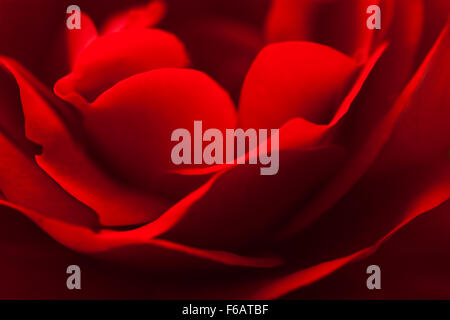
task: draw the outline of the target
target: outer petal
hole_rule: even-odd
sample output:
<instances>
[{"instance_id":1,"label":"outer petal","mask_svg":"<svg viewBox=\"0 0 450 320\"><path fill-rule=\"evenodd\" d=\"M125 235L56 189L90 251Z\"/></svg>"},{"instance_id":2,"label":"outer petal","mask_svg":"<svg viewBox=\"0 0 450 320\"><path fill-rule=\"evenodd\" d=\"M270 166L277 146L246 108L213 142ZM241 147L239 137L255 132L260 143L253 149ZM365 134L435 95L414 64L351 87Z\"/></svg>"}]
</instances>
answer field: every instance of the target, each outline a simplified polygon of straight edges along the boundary
<instances>
[{"instance_id":1,"label":"outer petal","mask_svg":"<svg viewBox=\"0 0 450 320\"><path fill-rule=\"evenodd\" d=\"M324 262L288 275L271 282L260 290L257 290L254 297L261 299L272 299L277 298L304 286L308 285L336 271L349 263L365 258L375 252L383 243L394 235L399 230L418 216L442 204L448 199L450 192L450 183L446 182L445 179L450 182L450 170L446 170L444 180L434 181L433 185L427 190L420 195L415 195L415 201L408 206L406 210L402 212L403 220L373 245L364 249L355 252L349 255L336 259Z\"/></svg>"},{"instance_id":2,"label":"outer petal","mask_svg":"<svg viewBox=\"0 0 450 320\"><path fill-rule=\"evenodd\" d=\"M6 208L2 205L0 209L0 250L3 260L9 263L0 263L0 279L2 283L0 290L0 297L7 299L117 299L206 298L221 297L225 295L234 296L238 293L229 290L230 283L237 283L236 275L244 277L250 276L261 267L261 271L266 270L276 259L249 258L225 252L216 252L200 251L187 247L162 241L134 246L127 246L93 254L96 258L73 251L56 242L30 220L18 211ZM82 290L67 290L65 283L67 278L65 271L68 266L74 264L80 265L82 272ZM179 272L180 264L189 274L188 278L185 272ZM74 232L69 232L67 237L74 236ZM214 281L216 290L210 288ZM79 238L70 238L75 243ZM128 261L129 266L120 264Z\"/></svg>"},{"instance_id":3,"label":"outer petal","mask_svg":"<svg viewBox=\"0 0 450 320\"><path fill-rule=\"evenodd\" d=\"M211 251L198 249L163 240L148 237L142 234L141 230L137 229L126 231L110 231L110 230L95 232L88 228L74 225L45 217L39 213L0 199L0 205L9 207L19 211L32 220L41 228L56 240L67 247L77 251L92 254L102 254L114 256L113 251L127 246L138 245L144 245L141 249L145 250L145 246L152 247L157 247L182 253L186 255L208 260L218 263L234 266L245 267L268 268L275 267L282 262L276 258L254 258L242 256L227 252L221 251ZM136 259L142 262L142 256L143 252L135 252L129 253L125 252L129 259ZM161 262L154 262L149 259L146 263L157 263L161 264ZM114 259L120 258L121 254L119 253ZM152 257L152 255L147 253L146 257ZM134 260L125 262L133 264ZM163 260L161 265L167 265Z\"/></svg>"},{"instance_id":4,"label":"outer petal","mask_svg":"<svg viewBox=\"0 0 450 320\"><path fill-rule=\"evenodd\" d=\"M38 167L31 157L24 154L2 134L0 132L0 189L3 197L13 202L35 210L41 210L46 213L48 217L55 218L75 224L88 225L92 227L97 225L97 218L94 212L80 203L69 195L44 172Z\"/></svg>"},{"instance_id":5,"label":"outer petal","mask_svg":"<svg viewBox=\"0 0 450 320\"><path fill-rule=\"evenodd\" d=\"M82 138L83 130L78 123L72 121L70 126L72 130L68 130L66 121L61 116L61 108L56 108L59 102L55 98L52 105L48 99L52 99L52 94L47 90L35 79L12 60L7 58L2 58L0 62L14 75L20 88L22 104L26 123L26 135L28 139L43 146L43 152L35 158L39 166L73 196L96 211L102 224L109 225L116 225L140 223L149 221L160 215L167 206L165 202L150 196L123 184L111 176L94 161L86 149L79 144Z\"/></svg>"},{"instance_id":6,"label":"outer petal","mask_svg":"<svg viewBox=\"0 0 450 320\"><path fill-rule=\"evenodd\" d=\"M65 31L67 39L67 46L68 56L70 67L72 67L80 54L91 42L97 39L98 35L97 29L95 25L88 15L82 12L81 19L82 28L79 30L76 29L72 30L65 28Z\"/></svg>"},{"instance_id":7,"label":"outer petal","mask_svg":"<svg viewBox=\"0 0 450 320\"><path fill-rule=\"evenodd\" d=\"M417 299L448 299L449 274L450 262L448 258L450 254L448 246L449 240L448 230L450 203L450 201L415 219L395 234L390 240L386 242L372 255L366 259L347 265L333 274L311 285L285 296L286 299ZM382 274L382 290L367 290L364 281L364 275L368 266L374 264L380 266Z\"/></svg>"},{"instance_id":8,"label":"outer petal","mask_svg":"<svg viewBox=\"0 0 450 320\"><path fill-rule=\"evenodd\" d=\"M331 176L335 173L345 158L345 150L336 146L329 146L307 150L282 150L279 155L280 162L279 171L276 175L268 176L260 175L260 165L238 165L222 173L209 191L192 206L175 225L164 234L164 238L178 242L185 243L204 248L221 248L230 250L259 250L273 245L273 234L293 209L303 205L306 200Z\"/></svg>"},{"instance_id":9,"label":"outer petal","mask_svg":"<svg viewBox=\"0 0 450 320\"><path fill-rule=\"evenodd\" d=\"M439 119L442 100L434 101L435 91L428 88L428 83L439 84L435 77L441 74L442 59L447 51L449 35L447 27L443 32L428 56L384 122L382 131L374 132L374 134L384 133L384 139L388 141L381 150L376 161L366 174L351 191L310 228L306 229L295 238L295 243L314 243L314 252L305 246L295 248L302 251L302 257L294 260L304 266L310 264L315 266L303 268L299 271L275 281L267 286L258 297L267 298L274 298L318 280L335 271L352 261L366 257L374 252L384 242L400 229L421 214L438 207L450 199L450 166L447 158L437 151L446 144L435 143L429 159L418 162L416 157L404 161L402 169L398 167L394 157L388 157L400 137L399 133L405 129L410 119L424 108ZM434 135L434 130L428 130L426 125L422 137L430 142ZM326 262L314 265L319 257ZM364 249L359 249L373 242L375 238L379 240ZM431 102L425 104L422 99ZM368 143L373 146L374 140ZM343 257L337 259L335 255ZM305 217L300 215L299 220ZM297 225L290 229L296 229Z\"/></svg>"},{"instance_id":10,"label":"outer petal","mask_svg":"<svg viewBox=\"0 0 450 320\"><path fill-rule=\"evenodd\" d=\"M1 205L0 210L0 252L2 256L2 263L0 263L0 280L2 284L0 288L0 298L5 299L24 299L69 298L68 290L57 290L65 287L65 269L75 262L84 267L89 260L84 257L72 252L52 239L38 228L27 218L18 212Z\"/></svg>"},{"instance_id":11,"label":"outer petal","mask_svg":"<svg viewBox=\"0 0 450 320\"><path fill-rule=\"evenodd\" d=\"M426 82L429 81L434 84L436 80L436 76L440 76L439 68L433 73L427 69L432 67L437 68L442 58L442 54L446 52L445 47L448 40L448 28L445 28L440 37L426 59L418 70L393 107L380 122L375 125L364 142L355 143L355 150L348 163L336 177L330 181L329 185L316 196L307 207L303 208L302 213L297 216L295 223L289 223L289 228L290 232L297 232L308 225L329 208L349 190L368 169L372 164L390 137L394 126L400 131L403 125L399 118L406 108L420 110L425 106L417 102L416 108L411 107L416 101L414 100L416 95L423 95L428 96L428 92L422 91L427 86ZM445 114L445 108L440 108L441 102L433 99L431 94L429 102L434 101L436 110L440 110L441 113ZM437 149L442 150L445 144L446 139L444 137L439 145ZM438 160L436 157L431 159L429 163L433 163ZM369 119L360 119L361 125L365 125L364 121ZM427 131L435 135L432 129ZM397 140L394 134L393 141ZM419 111L412 111L413 114ZM432 134L429 139L433 139ZM439 119L436 123L440 123Z\"/></svg>"},{"instance_id":12,"label":"outer petal","mask_svg":"<svg viewBox=\"0 0 450 320\"><path fill-rule=\"evenodd\" d=\"M39 152L40 148L25 138L24 119L21 107L19 93L16 82L9 72L0 69L0 85L2 89L0 92L0 132L16 144L20 150L21 150L26 154L33 154Z\"/></svg>"},{"instance_id":13,"label":"outer petal","mask_svg":"<svg viewBox=\"0 0 450 320\"><path fill-rule=\"evenodd\" d=\"M419 52L418 59L423 59L433 45L436 39L439 35L442 29L446 24L447 21L450 14L450 2L443 0L439 0L431 2L429 1L424 1L425 11L424 28L423 37L421 43L421 47Z\"/></svg>"}]
</instances>

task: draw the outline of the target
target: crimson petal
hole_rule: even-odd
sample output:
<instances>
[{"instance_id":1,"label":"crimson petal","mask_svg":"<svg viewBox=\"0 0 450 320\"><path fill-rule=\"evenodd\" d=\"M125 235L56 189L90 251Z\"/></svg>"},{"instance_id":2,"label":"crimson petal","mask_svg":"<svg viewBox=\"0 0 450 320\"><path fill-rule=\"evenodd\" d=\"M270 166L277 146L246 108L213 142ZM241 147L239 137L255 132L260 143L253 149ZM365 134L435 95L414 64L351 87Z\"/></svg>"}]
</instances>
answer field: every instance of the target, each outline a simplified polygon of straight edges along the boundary
<instances>
[{"instance_id":1,"label":"crimson petal","mask_svg":"<svg viewBox=\"0 0 450 320\"><path fill-rule=\"evenodd\" d=\"M79 106L91 101L118 82L130 76L157 68L168 67L185 67L189 62L183 45L175 36L162 30L137 28L122 31L99 37L88 46L78 57L71 73L59 80L55 85L54 90L56 94L65 100Z\"/></svg>"}]
</instances>

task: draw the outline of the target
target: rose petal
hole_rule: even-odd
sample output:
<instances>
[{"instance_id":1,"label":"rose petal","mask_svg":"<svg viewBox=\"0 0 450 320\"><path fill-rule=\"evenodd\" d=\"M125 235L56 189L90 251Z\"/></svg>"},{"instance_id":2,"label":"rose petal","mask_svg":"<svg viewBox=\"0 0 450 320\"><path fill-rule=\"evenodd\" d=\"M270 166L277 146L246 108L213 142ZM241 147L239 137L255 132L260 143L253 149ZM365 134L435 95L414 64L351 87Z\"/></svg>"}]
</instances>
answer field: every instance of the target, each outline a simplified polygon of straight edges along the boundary
<instances>
[{"instance_id":1,"label":"rose petal","mask_svg":"<svg viewBox=\"0 0 450 320\"><path fill-rule=\"evenodd\" d=\"M166 0L168 7L167 16L162 23L161 27L177 35L185 44L190 56L193 68L203 71L212 77L229 92L234 102L238 102L240 92L243 80L253 60L264 44L263 37L261 30L271 0L228 0L224 1L192 0L188 1Z\"/></svg>"},{"instance_id":2,"label":"rose petal","mask_svg":"<svg viewBox=\"0 0 450 320\"><path fill-rule=\"evenodd\" d=\"M382 245L376 253L368 258L350 265L335 273L330 279L333 283L329 283L328 278L318 282L316 288L306 288L297 292L302 296L304 295L314 299L318 292L326 293L324 299L332 299L338 292L325 289L331 285L337 288L345 288L345 290L339 290L339 298L345 299L448 299L449 276L448 271L450 267L449 253L448 213L450 209L450 201L419 217L395 234L389 241ZM351 276L363 272L371 264L379 265L382 273L382 290L368 290L361 282L361 277ZM301 298L296 294L287 298Z\"/></svg>"},{"instance_id":3,"label":"rose petal","mask_svg":"<svg viewBox=\"0 0 450 320\"><path fill-rule=\"evenodd\" d=\"M159 239L144 237L140 234L139 229L128 231L105 231L95 232L88 228L78 226L47 218L39 213L5 201L0 200L0 206L5 206L19 211L33 221L53 238L65 246L74 250L92 254L97 253L102 253L113 250L132 245L144 245L150 247L155 247L214 262L227 265L239 267L270 268L274 267L280 264L280 260L276 258L256 258L241 256L232 253L221 251L203 250ZM134 252L138 259L142 257L142 252ZM147 261L152 263L151 259Z\"/></svg>"},{"instance_id":4,"label":"rose petal","mask_svg":"<svg viewBox=\"0 0 450 320\"><path fill-rule=\"evenodd\" d=\"M278 128L287 121L295 117L302 117L309 121L320 124L327 123L332 117L338 104L342 99L353 77L358 70L358 64L350 58L328 47L313 43L303 42L286 42L267 46L257 57L247 75L242 89L239 113L241 125L245 127L266 128Z\"/></svg>"},{"instance_id":5,"label":"rose petal","mask_svg":"<svg viewBox=\"0 0 450 320\"><path fill-rule=\"evenodd\" d=\"M287 299L301 299L305 297L312 299L410 299L448 299L448 294L450 262L447 258L450 254L448 245L449 241L448 224L448 213L450 209L450 201L419 217L400 230L387 242L382 245L376 253L366 259L351 264L339 270L334 274L312 285L301 289L285 297ZM368 266L374 264L380 266L382 275L381 281L382 290L368 290L361 280L361 274L365 273Z\"/></svg>"},{"instance_id":6,"label":"rose petal","mask_svg":"<svg viewBox=\"0 0 450 320\"><path fill-rule=\"evenodd\" d=\"M438 0L436 1L424 1L424 9L425 13L423 37L420 46L418 57L419 61L425 57L428 52L433 45L439 35L441 31L445 26L447 22L448 18L450 14L450 3L446 0Z\"/></svg>"},{"instance_id":7,"label":"rose petal","mask_svg":"<svg viewBox=\"0 0 450 320\"><path fill-rule=\"evenodd\" d=\"M409 112L425 108L438 118L440 115L433 112L435 107L439 108L440 102L434 102L438 106L423 103L416 95L428 97L428 93L434 95L435 91L425 92L429 82L434 84L439 73L442 59L448 45L448 29L445 29L426 59L392 110L390 116L386 118L381 131L375 131L374 134L384 133L387 142L381 150L374 164L350 191L345 190L346 195L309 228L302 230L288 227L298 235L289 241L295 243L295 248L303 254L288 263L296 262L301 270L273 284L264 294L277 296L316 281L356 259L363 258L372 253L384 242L400 229L421 214L440 206L450 198L450 166L447 159L438 153L432 154L425 164L406 160L402 168L393 166L396 162L387 162L385 155L391 143L395 143L397 138L396 132L403 126ZM329 261L310 268L306 266L316 264L316 260ZM430 134L425 131L425 139L434 137ZM332 198L328 192L328 198L321 198L322 202ZM292 248L287 247L284 252L292 252ZM348 252L357 252L349 256ZM342 180L344 176L336 175ZM336 256L344 257L336 260ZM314 247L308 247L312 242ZM299 216L298 221L304 217Z\"/></svg>"},{"instance_id":8,"label":"rose petal","mask_svg":"<svg viewBox=\"0 0 450 320\"><path fill-rule=\"evenodd\" d=\"M160 21L161 21L165 14L167 9L165 2L161 0L152 0L148 4L135 7L116 14L108 19L104 24L102 28L102 34L107 34L121 31L130 28L143 28L155 26Z\"/></svg>"},{"instance_id":9,"label":"rose petal","mask_svg":"<svg viewBox=\"0 0 450 320\"><path fill-rule=\"evenodd\" d=\"M387 174L392 171L406 170L407 166L417 166L425 164L438 158L446 159L450 150L449 120L450 116L450 93L448 89L450 74L450 50L435 50L433 58L429 60L421 78L416 80L416 87L409 97L410 101L401 114L388 142L378 160L377 166ZM450 33L447 26L441 34L439 47L450 48Z\"/></svg>"},{"instance_id":10,"label":"rose petal","mask_svg":"<svg viewBox=\"0 0 450 320\"><path fill-rule=\"evenodd\" d=\"M171 142L172 131L183 127L190 131L194 140L193 129L194 121L202 120L203 132L209 128L216 128L224 132L228 128L234 128L236 123L235 108L228 94L209 77L202 72L186 69L167 69L163 68L136 75L121 82L100 96L85 112L86 127L95 146L108 161L123 177L136 184L170 196L191 182L185 180L173 181L168 171L184 167L174 165L171 160L171 149L177 142Z\"/></svg>"},{"instance_id":11,"label":"rose petal","mask_svg":"<svg viewBox=\"0 0 450 320\"><path fill-rule=\"evenodd\" d=\"M89 209L70 196L45 173L37 165L33 160L32 156L28 156L24 154L4 136L0 132L0 187L3 197L15 203L37 210L42 210L48 217L57 219L79 225L86 225L93 226L97 225L97 218L94 212Z\"/></svg>"},{"instance_id":12,"label":"rose petal","mask_svg":"<svg viewBox=\"0 0 450 320\"><path fill-rule=\"evenodd\" d=\"M13 77L6 71L4 71L2 67L0 70L0 86L4 89L0 91L0 134L2 134L15 144L23 153L29 155L37 153L40 151L39 146L35 145L25 138L24 119L20 104L19 91Z\"/></svg>"},{"instance_id":13,"label":"rose petal","mask_svg":"<svg viewBox=\"0 0 450 320\"><path fill-rule=\"evenodd\" d=\"M342 118L346 116L365 82L380 58L384 53L388 44L384 44L378 48L362 67L360 72L352 87L344 98L343 98L334 115L327 124L320 125L306 120L302 118L294 118L285 123L280 130L285 138L280 143L280 149L287 149L292 148L296 149L303 148L311 145L315 145L325 138L327 134L330 141L333 141L332 136L336 136L341 128L335 128Z\"/></svg>"},{"instance_id":14,"label":"rose petal","mask_svg":"<svg viewBox=\"0 0 450 320\"><path fill-rule=\"evenodd\" d=\"M314 225L314 232L339 237L342 246L345 237L339 235L344 229L346 235L354 235L362 233L358 238L360 242L364 243L372 240L377 237L388 228L401 222L404 218L403 211L411 207L411 203L425 191L441 185L443 193L439 195L444 201L450 197L450 191L444 187L450 167L448 160L447 150L450 145L448 138L439 140L436 135L440 137L445 132L442 117L446 117L446 108L440 108L445 103L446 87L439 85L442 72L450 74L450 69L445 67L446 60L445 56L450 34L446 28L430 54L399 100L398 105L392 110L393 114L390 119L392 127L386 130L384 134L388 135L388 139L370 167L353 188L318 221ZM403 140L406 128L409 132L406 138L411 138L419 128L424 129L420 132L420 139L415 137L418 149L426 147L423 151L428 157L417 157L415 153L416 148L402 149L401 143L408 143ZM411 125L411 120L418 114L422 114L422 119L428 116L427 123L434 123L433 127L422 124L421 126ZM352 221L352 223L330 230L326 225L338 226L340 221ZM421 144L421 139L433 145ZM351 243L352 239L347 239L347 244Z\"/></svg>"},{"instance_id":15,"label":"rose petal","mask_svg":"<svg viewBox=\"0 0 450 320\"><path fill-rule=\"evenodd\" d=\"M242 84L245 76L253 60L264 45L259 29L254 26L234 20L217 17L212 17L208 16L203 18L199 17L197 18L193 17L188 21L174 25L174 33L178 35L185 44L188 51L194 68L201 70L211 76L228 91L235 101L238 100Z\"/></svg>"},{"instance_id":16,"label":"rose petal","mask_svg":"<svg viewBox=\"0 0 450 320\"><path fill-rule=\"evenodd\" d=\"M37 164L69 193L76 198L96 211L102 224L107 225L118 225L148 222L161 214L169 205L162 200L150 196L123 184L111 176L92 159L85 148L80 145L80 140L74 137L83 133L82 127L72 127L75 131L69 131L54 104L48 104L52 94L14 61L3 57L0 61L15 77L20 89L23 110L25 115L26 131L27 138L43 146L43 152L36 157Z\"/></svg>"},{"instance_id":17,"label":"rose petal","mask_svg":"<svg viewBox=\"0 0 450 320\"><path fill-rule=\"evenodd\" d=\"M93 41L98 37L97 28L89 16L83 12L81 12L81 29L68 29L65 23L59 25L60 30L55 36L45 62L45 66L46 74L41 80L52 85L56 82L55 81L70 71L80 53Z\"/></svg>"},{"instance_id":18,"label":"rose petal","mask_svg":"<svg viewBox=\"0 0 450 320\"><path fill-rule=\"evenodd\" d=\"M240 276L249 277L257 271L272 270L269 268L235 267L208 259L198 255L183 252L183 249L171 248L171 244L163 242L158 245L143 244L139 246L126 246L100 253L95 253L95 258L71 250L56 242L27 217L15 210L0 206L0 250L3 260L9 262L0 264L0 297L4 299L76 299L81 297L85 299L124 299L201 298L217 298L225 296L235 297L238 293L229 288L231 283L235 284ZM81 290L67 290L66 283L67 277L66 268L74 264L81 268ZM257 262L262 264L263 260L257 258L245 260L241 257L225 253L221 255L230 263L233 259L247 263ZM185 272L179 273L179 265L183 265ZM128 266L121 263L131 261ZM214 289L210 288L215 281ZM266 265L269 259L265 259Z\"/></svg>"},{"instance_id":19,"label":"rose petal","mask_svg":"<svg viewBox=\"0 0 450 320\"><path fill-rule=\"evenodd\" d=\"M441 52L444 52L445 45L448 29L446 28L443 32L426 59L423 63L388 114L386 114L382 121L376 124L364 142L358 144L354 154L349 160L347 164L342 170L330 183L324 190L318 194L308 206L303 209L294 222L290 221L287 233L293 233L298 232L317 218L328 209L346 193L367 170L389 139L393 128L397 125L402 128L401 121L398 120L400 115L410 103L414 103L415 94L420 92L425 74L431 74L429 80L432 84L436 80L433 73L427 71L433 61L440 61L441 57ZM434 62L434 66L440 63ZM441 110L439 106L436 110ZM360 125L364 125L363 121ZM423 105L417 105L423 107Z\"/></svg>"},{"instance_id":20,"label":"rose petal","mask_svg":"<svg viewBox=\"0 0 450 320\"><path fill-rule=\"evenodd\" d=\"M360 61L364 61L382 42L390 42L390 47L386 54L384 66L378 72L378 78L387 79L376 85L386 94L370 98L379 100L375 105L383 105L386 98L399 93L408 80L416 65L415 56L422 34L424 9L422 0L399 0L394 2L385 0L377 1L341 0L321 1L309 0L300 2L291 0L276 0L269 15L267 27L268 33L274 41L299 40L304 40L322 43L338 49ZM369 30L366 26L366 20L369 16L366 12L366 7L377 3L381 7L382 25L381 30ZM395 68L396 72L392 72Z\"/></svg>"},{"instance_id":21,"label":"rose petal","mask_svg":"<svg viewBox=\"0 0 450 320\"><path fill-rule=\"evenodd\" d=\"M230 250L238 248L250 250L255 245L259 248L269 246L273 239L272 234L292 209L302 205L337 169L344 159L345 151L335 145L311 150L283 151L279 154L280 161L278 174L270 176L265 176L260 173L261 165L238 165L221 174L210 190L189 209L177 223L162 236L166 239L204 248L221 248Z\"/></svg>"},{"instance_id":22,"label":"rose petal","mask_svg":"<svg viewBox=\"0 0 450 320\"><path fill-rule=\"evenodd\" d=\"M352 87L342 101L333 117L328 124L324 125L315 124L302 118L294 118L288 121L280 128L278 136L284 137L280 141L279 150L301 150L312 146L316 146L321 142L322 144L325 137L340 121L348 112L352 103L359 92L365 81L384 52L388 44L383 44L373 54L364 65ZM234 165L235 161L228 163L221 165L216 165L205 168L180 169L175 171L177 174L190 175L205 175L220 171ZM258 149L250 151L247 155L243 156L245 159L257 155ZM337 129L330 136L336 135Z\"/></svg>"},{"instance_id":23,"label":"rose petal","mask_svg":"<svg viewBox=\"0 0 450 320\"><path fill-rule=\"evenodd\" d=\"M66 276L65 271L69 265L76 263L85 266L89 258L75 253L56 242L38 228L27 218L15 210L0 206L0 250L3 263L0 264L0 279L2 283L0 287L0 298L5 299L37 299L70 297L71 295L65 286ZM66 214L69 212L63 209L62 212ZM50 210L44 214L49 214ZM83 212L78 209L78 213Z\"/></svg>"},{"instance_id":24,"label":"rose petal","mask_svg":"<svg viewBox=\"0 0 450 320\"><path fill-rule=\"evenodd\" d=\"M104 91L110 88L119 81L138 73L164 67L184 67L189 63L182 43L173 35L164 31L153 29L144 29L136 28L110 34L98 38L89 45L78 57L71 73L58 81L55 85L54 90L56 94L67 101L77 105L93 100Z\"/></svg>"},{"instance_id":25,"label":"rose petal","mask_svg":"<svg viewBox=\"0 0 450 320\"><path fill-rule=\"evenodd\" d=\"M274 0L267 17L266 26L266 36L270 43L296 40L317 42L334 48L350 56L363 60L371 54L371 50L381 44L392 19L393 9L393 1L345 0L320 1L312 0L301 1L289 0ZM371 5L380 5L382 14L382 29L374 31L366 28L366 21L369 16L365 10Z\"/></svg>"},{"instance_id":26,"label":"rose petal","mask_svg":"<svg viewBox=\"0 0 450 320\"><path fill-rule=\"evenodd\" d=\"M98 34L96 26L88 15L82 12L81 15L81 20L82 28L78 30L78 29L69 30L65 25L64 29L66 45L67 45L68 59L71 68L72 67L80 54L88 45L98 37Z\"/></svg>"},{"instance_id":27,"label":"rose petal","mask_svg":"<svg viewBox=\"0 0 450 320\"><path fill-rule=\"evenodd\" d=\"M402 221L382 237L373 245L353 253L344 257L328 261L298 271L270 282L255 293L254 298L261 299L271 299L278 298L297 289L310 284L336 271L351 262L365 258L373 253L386 241L407 224L420 215L442 204L447 200L450 193L450 170L445 171L445 178L436 180L425 188L422 193L415 196L413 202L400 215L404 217Z\"/></svg>"}]
</instances>

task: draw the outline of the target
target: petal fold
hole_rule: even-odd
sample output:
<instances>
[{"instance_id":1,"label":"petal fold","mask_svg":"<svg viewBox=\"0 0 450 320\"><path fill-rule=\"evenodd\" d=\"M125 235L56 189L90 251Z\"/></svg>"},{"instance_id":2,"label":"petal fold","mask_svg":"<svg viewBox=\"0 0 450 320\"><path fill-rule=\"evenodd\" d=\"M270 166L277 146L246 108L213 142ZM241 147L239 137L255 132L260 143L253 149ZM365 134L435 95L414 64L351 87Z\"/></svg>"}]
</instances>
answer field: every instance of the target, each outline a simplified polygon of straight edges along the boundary
<instances>
[{"instance_id":1,"label":"petal fold","mask_svg":"<svg viewBox=\"0 0 450 320\"><path fill-rule=\"evenodd\" d=\"M137 28L114 33L99 37L78 55L71 73L61 79L55 84L54 91L61 98L78 106L84 106L87 102L91 102L103 92L118 82L136 74L163 67L185 67L188 63L188 58L183 45L175 36L162 30Z\"/></svg>"}]
</instances>

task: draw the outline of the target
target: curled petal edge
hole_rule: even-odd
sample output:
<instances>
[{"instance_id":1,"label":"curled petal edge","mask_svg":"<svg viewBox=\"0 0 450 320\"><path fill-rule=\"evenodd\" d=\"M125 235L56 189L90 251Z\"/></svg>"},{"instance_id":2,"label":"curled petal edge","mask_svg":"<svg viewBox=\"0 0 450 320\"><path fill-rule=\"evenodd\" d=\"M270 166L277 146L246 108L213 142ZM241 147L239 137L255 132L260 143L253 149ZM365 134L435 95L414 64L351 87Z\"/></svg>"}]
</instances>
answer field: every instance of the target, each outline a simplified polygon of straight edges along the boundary
<instances>
[{"instance_id":1,"label":"curled petal edge","mask_svg":"<svg viewBox=\"0 0 450 320\"><path fill-rule=\"evenodd\" d=\"M69 224L61 221L49 218L33 210L0 199L0 206L5 206L13 209L23 214L30 219L45 232L58 242L67 247L73 250L87 254L93 255L117 249L131 245L146 245L153 246L198 258L230 266L253 268L272 268L282 265L281 259L274 257L248 257L229 252L216 250L207 250L191 247L161 239L153 238L150 236L143 236L143 230L120 231L104 230L96 232L88 228Z\"/></svg>"}]
</instances>

